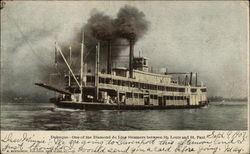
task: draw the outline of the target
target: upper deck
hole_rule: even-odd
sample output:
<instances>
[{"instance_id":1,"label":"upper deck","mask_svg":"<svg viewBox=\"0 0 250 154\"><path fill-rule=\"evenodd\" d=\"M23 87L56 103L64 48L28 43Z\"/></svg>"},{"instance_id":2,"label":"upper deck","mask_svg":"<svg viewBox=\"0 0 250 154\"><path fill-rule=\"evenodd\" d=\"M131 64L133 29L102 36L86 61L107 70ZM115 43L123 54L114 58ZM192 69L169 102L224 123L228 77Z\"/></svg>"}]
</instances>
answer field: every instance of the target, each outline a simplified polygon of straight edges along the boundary
<instances>
[{"instance_id":1,"label":"upper deck","mask_svg":"<svg viewBox=\"0 0 250 154\"><path fill-rule=\"evenodd\" d=\"M153 93L159 93L157 92L164 93L184 94L188 94L206 93L206 87L204 86L190 84L189 82L183 82L174 80L172 75L148 72L148 59L143 57L136 57L134 61L134 68L132 71L132 77L129 69L125 67L119 67L113 68L111 72L109 73L97 71L98 70L85 72L83 76L83 87L90 88L94 88L98 86L98 88L129 92L130 91L140 91L142 92L149 91ZM78 88L74 80L75 79L71 79L71 84L67 87L70 89L78 89ZM79 75L77 75L78 81L80 81Z\"/></svg>"},{"instance_id":2,"label":"upper deck","mask_svg":"<svg viewBox=\"0 0 250 154\"><path fill-rule=\"evenodd\" d=\"M123 68L118 68L111 74L100 73L99 71L98 76L98 83L100 88L115 89L119 89L125 91L129 91L139 89L144 90L148 90L154 92L172 92L177 94L178 93L193 93L202 92L202 93L206 92L206 87L204 86L193 86L180 84L173 82L172 83L171 75L167 75L154 73L145 72L137 70L133 70L133 78L129 77L127 69ZM84 87L94 88L96 85L96 77L94 73L87 73L85 78L83 82L84 82ZM74 81L75 80L71 80L71 87L77 87L77 86ZM79 79L78 75L77 78Z\"/></svg>"}]
</instances>

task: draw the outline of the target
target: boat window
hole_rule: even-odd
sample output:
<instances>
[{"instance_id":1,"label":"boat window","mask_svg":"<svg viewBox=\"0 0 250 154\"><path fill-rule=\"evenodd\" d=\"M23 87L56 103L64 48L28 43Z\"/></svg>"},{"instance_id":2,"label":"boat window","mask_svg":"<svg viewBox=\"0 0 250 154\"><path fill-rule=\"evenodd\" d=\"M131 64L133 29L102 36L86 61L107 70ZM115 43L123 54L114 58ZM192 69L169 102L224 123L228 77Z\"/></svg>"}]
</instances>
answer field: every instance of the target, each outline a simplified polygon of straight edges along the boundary
<instances>
[{"instance_id":1,"label":"boat window","mask_svg":"<svg viewBox=\"0 0 250 154\"><path fill-rule=\"evenodd\" d=\"M118 80L118 85L121 85L121 80Z\"/></svg>"},{"instance_id":2,"label":"boat window","mask_svg":"<svg viewBox=\"0 0 250 154\"><path fill-rule=\"evenodd\" d=\"M146 88L144 83L141 83L141 86L144 90Z\"/></svg>"},{"instance_id":3,"label":"boat window","mask_svg":"<svg viewBox=\"0 0 250 154\"><path fill-rule=\"evenodd\" d=\"M120 81L122 86L125 86L125 81L121 81L123 80Z\"/></svg>"},{"instance_id":4,"label":"boat window","mask_svg":"<svg viewBox=\"0 0 250 154\"><path fill-rule=\"evenodd\" d=\"M87 77L86 81L89 82L91 82L91 76L87 76Z\"/></svg>"},{"instance_id":5,"label":"boat window","mask_svg":"<svg viewBox=\"0 0 250 154\"><path fill-rule=\"evenodd\" d=\"M159 97L156 95L154 95L154 99L157 99Z\"/></svg>"},{"instance_id":6,"label":"boat window","mask_svg":"<svg viewBox=\"0 0 250 154\"><path fill-rule=\"evenodd\" d=\"M169 96L166 96L166 100L169 100Z\"/></svg>"},{"instance_id":7,"label":"boat window","mask_svg":"<svg viewBox=\"0 0 250 154\"><path fill-rule=\"evenodd\" d=\"M113 84L115 85L118 85L118 80L113 80Z\"/></svg>"},{"instance_id":8,"label":"boat window","mask_svg":"<svg viewBox=\"0 0 250 154\"><path fill-rule=\"evenodd\" d=\"M128 81L127 82L127 86L130 87L132 86L132 82Z\"/></svg>"},{"instance_id":9,"label":"boat window","mask_svg":"<svg viewBox=\"0 0 250 154\"><path fill-rule=\"evenodd\" d=\"M179 92L185 92L185 88L179 88Z\"/></svg>"},{"instance_id":10,"label":"boat window","mask_svg":"<svg viewBox=\"0 0 250 154\"><path fill-rule=\"evenodd\" d=\"M139 83L137 82L135 82L135 87L138 88L139 88Z\"/></svg>"},{"instance_id":11,"label":"boat window","mask_svg":"<svg viewBox=\"0 0 250 154\"><path fill-rule=\"evenodd\" d=\"M153 99L153 95L150 95L150 99Z\"/></svg>"},{"instance_id":12,"label":"boat window","mask_svg":"<svg viewBox=\"0 0 250 154\"><path fill-rule=\"evenodd\" d=\"M191 92L196 92L197 90L198 89L192 88L191 87Z\"/></svg>"},{"instance_id":13,"label":"boat window","mask_svg":"<svg viewBox=\"0 0 250 154\"><path fill-rule=\"evenodd\" d=\"M139 98L143 98L143 94L139 94Z\"/></svg>"},{"instance_id":14,"label":"boat window","mask_svg":"<svg viewBox=\"0 0 250 154\"><path fill-rule=\"evenodd\" d=\"M142 88L142 83L137 83L139 84L139 88Z\"/></svg>"},{"instance_id":15,"label":"boat window","mask_svg":"<svg viewBox=\"0 0 250 154\"><path fill-rule=\"evenodd\" d=\"M87 76L87 82L95 82L95 77L93 76Z\"/></svg>"},{"instance_id":16,"label":"boat window","mask_svg":"<svg viewBox=\"0 0 250 154\"><path fill-rule=\"evenodd\" d=\"M163 91L166 91L166 87L164 85L162 88Z\"/></svg>"},{"instance_id":17,"label":"boat window","mask_svg":"<svg viewBox=\"0 0 250 154\"><path fill-rule=\"evenodd\" d=\"M99 77L99 83L105 83L104 79L105 80L106 79Z\"/></svg>"},{"instance_id":18,"label":"boat window","mask_svg":"<svg viewBox=\"0 0 250 154\"><path fill-rule=\"evenodd\" d=\"M165 101L166 100L166 96L163 96L163 100Z\"/></svg>"},{"instance_id":19,"label":"boat window","mask_svg":"<svg viewBox=\"0 0 250 154\"><path fill-rule=\"evenodd\" d=\"M112 79L110 78L106 78L105 83L107 84L111 84L112 82L111 83Z\"/></svg>"},{"instance_id":20,"label":"boat window","mask_svg":"<svg viewBox=\"0 0 250 154\"><path fill-rule=\"evenodd\" d=\"M206 92L206 88L204 88L200 90L203 92Z\"/></svg>"},{"instance_id":21,"label":"boat window","mask_svg":"<svg viewBox=\"0 0 250 154\"><path fill-rule=\"evenodd\" d=\"M126 95L127 98L132 98L132 93L127 92Z\"/></svg>"},{"instance_id":22,"label":"boat window","mask_svg":"<svg viewBox=\"0 0 250 154\"><path fill-rule=\"evenodd\" d=\"M128 81L124 81L124 86L128 86L127 87L129 86L129 82Z\"/></svg>"},{"instance_id":23,"label":"boat window","mask_svg":"<svg viewBox=\"0 0 250 154\"><path fill-rule=\"evenodd\" d=\"M134 98L138 98L138 93L134 93Z\"/></svg>"}]
</instances>

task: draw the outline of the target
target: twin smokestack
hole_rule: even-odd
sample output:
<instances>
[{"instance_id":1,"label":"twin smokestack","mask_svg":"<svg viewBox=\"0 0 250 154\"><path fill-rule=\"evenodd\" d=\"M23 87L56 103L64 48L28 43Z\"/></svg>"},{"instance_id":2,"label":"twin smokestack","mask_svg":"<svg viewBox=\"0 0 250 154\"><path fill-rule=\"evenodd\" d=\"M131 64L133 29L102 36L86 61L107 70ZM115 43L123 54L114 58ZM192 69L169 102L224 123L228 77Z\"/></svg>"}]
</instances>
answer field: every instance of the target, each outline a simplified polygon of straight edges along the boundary
<instances>
[{"instance_id":1,"label":"twin smokestack","mask_svg":"<svg viewBox=\"0 0 250 154\"><path fill-rule=\"evenodd\" d=\"M108 42L107 63L107 73L110 74L112 73L112 59L116 57L111 55L117 55L124 50L124 46L119 46L111 49L111 42L115 42L115 44L122 44L124 39L128 40L130 49L129 50L129 75L132 79L133 75L133 63L134 51L133 47L136 42L144 35L145 35L148 29L149 23L146 19L145 14L141 11L135 7L128 5L124 5L126 6L121 7L117 13L115 18L98 11L93 11L88 21L84 26L84 31L86 35L86 42L88 42L89 46L87 46L87 51L91 52L91 45L95 45L99 41L103 41ZM93 55L88 54L87 60L92 60Z\"/></svg>"},{"instance_id":2,"label":"twin smokestack","mask_svg":"<svg viewBox=\"0 0 250 154\"><path fill-rule=\"evenodd\" d=\"M133 67L134 51L134 42L135 41L131 40L129 42L129 77L132 78L133 78ZM112 62L111 47L111 41L108 41L108 46L107 61L107 74L111 74L112 72Z\"/></svg>"},{"instance_id":3,"label":"twin smokestack","mask_svg":"<svg viewBox=\"0 0 250 154\"><path fill-rule=\"evenodd\" d=\"M133 78L133 66L134 52L134 41L132 40L130 40L129 45L130 46L129 51L129 77L132 78Z\"/></svg>"},{"instance_id":4,"label":"twin smokestack","mask_svg":"<svg viewBox=\"0 0 250 154\"><path fill-rule=\"evenodd\" d=\"M107 74L111 74L112 70L112 59L111 55L112 57L111 52L111 41L108 41L108 48L107 61Z\"/></svg>"}]
</instances>

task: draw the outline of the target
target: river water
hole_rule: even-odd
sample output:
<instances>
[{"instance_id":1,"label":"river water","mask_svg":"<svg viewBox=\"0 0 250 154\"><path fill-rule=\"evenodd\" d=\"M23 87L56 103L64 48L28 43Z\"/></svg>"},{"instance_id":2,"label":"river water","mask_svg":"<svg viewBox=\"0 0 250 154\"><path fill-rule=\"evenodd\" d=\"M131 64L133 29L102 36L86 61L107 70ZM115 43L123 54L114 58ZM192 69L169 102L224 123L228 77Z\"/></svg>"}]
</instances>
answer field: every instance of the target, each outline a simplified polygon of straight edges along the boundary
<instances>
[{"instance_id":1,"label":"river water","mask_svg":"<svg viewBox=\"0 0 250 154\"><path fill-rule=\"evenodd\" d=\"M127 111L110 110L90 111L59 108L49 103L5 103L1 102L1 130L247 130L247 102L211 102L208 107L197 109L183 109L161 110L143 110L139 111L125 110Z\"/></svg>"}]
</instances>

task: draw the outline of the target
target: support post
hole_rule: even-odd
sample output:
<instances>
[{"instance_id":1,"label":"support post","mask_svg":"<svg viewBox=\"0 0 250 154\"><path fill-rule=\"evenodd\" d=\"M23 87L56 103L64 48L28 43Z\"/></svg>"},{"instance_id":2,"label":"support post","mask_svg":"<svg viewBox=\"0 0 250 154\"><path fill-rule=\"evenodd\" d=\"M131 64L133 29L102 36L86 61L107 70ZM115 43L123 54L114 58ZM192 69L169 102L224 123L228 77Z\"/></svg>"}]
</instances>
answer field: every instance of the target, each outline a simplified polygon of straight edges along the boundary
<instances>
[{"instance_id":1,"label":"support post","mask_svg":"<svg viewBox=\"0 0 250 154\"><path fill-rule=\"evenodd\" d=\"M120 99L119 90L117 90L117 104L120 104Z\"/></svg>"}]
</instances>

